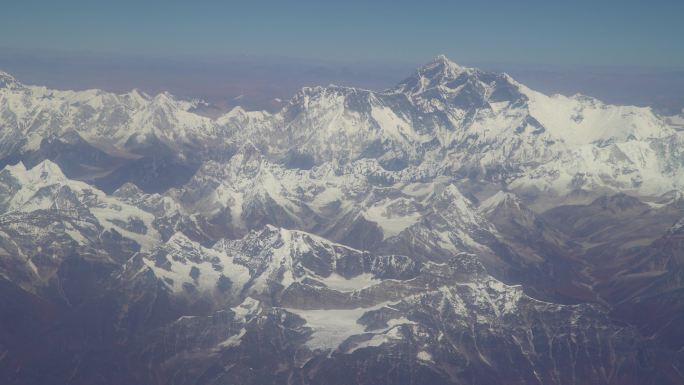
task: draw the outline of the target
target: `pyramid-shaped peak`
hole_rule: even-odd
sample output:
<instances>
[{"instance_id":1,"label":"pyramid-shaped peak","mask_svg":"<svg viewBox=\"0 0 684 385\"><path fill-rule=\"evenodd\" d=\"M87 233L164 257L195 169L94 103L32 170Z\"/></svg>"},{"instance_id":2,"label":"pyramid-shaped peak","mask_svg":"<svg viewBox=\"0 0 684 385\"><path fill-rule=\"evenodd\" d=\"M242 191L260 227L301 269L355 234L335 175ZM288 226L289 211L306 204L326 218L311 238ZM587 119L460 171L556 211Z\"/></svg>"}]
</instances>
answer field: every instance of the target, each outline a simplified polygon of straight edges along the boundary
<instances>
[{"instance_id":1,"label":"pyramid-shaped peak","mask_svg":"<svg viewBox=\"0 0 684 385\"><path fill-rule=\"evenodd\" d=\"M432 63L441 63L446 64L457 65L458 67L458 64L449 59L446 55L442 54L440 54L433 58Z\"/></svg>"},{"instance_id":2,"label":"pyramid-shaped peak","mask_svg":"<svg viewBox=\"0 0 684 385\"><path fill-rule=\"evenodd\" d=\"M62 181L67 179L58 165L49 159L44 160L27 171L32 176L44 180L58 181Z\"/></svg>"},{"instance_id":3,"label":"pyramid-shaped peak","mask_svg":"<svg viewBox=\"0 0 684 385\"><path fill-rule=\"evenodd\" d=\"M418 94L432 88L437 87L458 78L464 74L469 74L471 69L460 65L450 60L444 55L439 55L431 61L420 67L409 77L400 83L393 91L403 92L409 94Z\"/></svg>"},{"instance_id":4,"label":"pyramid-shaped peak","mask_svg":"<svg viewBox=\"0 0 684 385\"><path fill-rule=\"evenodd\" d=\"M482 212L491 212L495 210L500 207L513 207L520 208L521 203L518 197L513 193L505 191L500 191L495 194L482 202L479 206L479 210Z\"/></svg>"},{"instance_id":5,"label":"pyramid-shaped peak","mask_svg":"<svg viewBox=\"0 0 684 385\"><path fill-rule=\"evenodd\" d=\"M428 63L419 68L419 72L428 70L432 70L438 68L444 71L450 71L454 73L459 73L466 69L466 67L462 66L451 60L444 54L440 54L434 58Z\"/></svg>"}]
</instances>

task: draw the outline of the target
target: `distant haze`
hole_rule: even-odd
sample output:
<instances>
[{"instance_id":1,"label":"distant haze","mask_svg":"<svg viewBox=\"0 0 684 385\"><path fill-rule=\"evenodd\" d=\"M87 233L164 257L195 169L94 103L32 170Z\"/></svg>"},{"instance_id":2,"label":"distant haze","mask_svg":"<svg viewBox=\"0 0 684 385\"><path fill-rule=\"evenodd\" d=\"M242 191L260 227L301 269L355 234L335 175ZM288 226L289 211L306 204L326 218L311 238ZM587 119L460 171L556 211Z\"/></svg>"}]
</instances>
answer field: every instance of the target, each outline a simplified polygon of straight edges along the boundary
<instances>
[{"instance_id":1,"label":"distant haze","mask_svg":"<svg viewBox=\"0 0 684 385\"><path fill-rule=\"evenodd\" d=\"M418 66L432 59L426 56L422 62L355 62L339 63L291 58L246 56L224 57L177 57L74 53L35 52L0 48L0 69L10 73L23 83L41 85L59 89L77 89L98 88L115 92L125 92L135 88L151 94L167 91L184 98L200 98L225 109L239 104L249 109L274 109L278 107L276 99L287 100L301 87L334 84L379 90L391 87L409 75ZM574 66L460 62L459 64L500 72L506 72L522 83L548 94L559 93L568 95L580 93L596 97L609 103L651 106L662 112L669 113L681 111L684 105L684 69L672 69L640 67L589 66Z\"/></svg>"}]
</instances>

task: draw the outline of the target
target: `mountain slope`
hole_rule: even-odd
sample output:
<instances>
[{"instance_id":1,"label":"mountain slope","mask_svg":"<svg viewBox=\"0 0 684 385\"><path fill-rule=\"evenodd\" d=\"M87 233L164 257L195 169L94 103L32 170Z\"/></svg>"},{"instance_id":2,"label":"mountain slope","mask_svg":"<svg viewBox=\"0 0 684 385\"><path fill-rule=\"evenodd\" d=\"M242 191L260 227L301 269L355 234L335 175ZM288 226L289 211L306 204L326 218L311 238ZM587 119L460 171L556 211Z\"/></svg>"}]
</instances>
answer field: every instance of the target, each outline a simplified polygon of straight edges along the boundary
<instances>
[{"instance_id":1,"label":"mountain slope","mask_svg":"<svg viewBox=\"0 0 684 385\"><path fill-rule=\"evenodd\" d=\"M212 119L195 113L200 102L179 100L166 93L151 96L135 91L120 95L97 90L61 91L26 85L0 72L0 325L0 382L12 384L75 383L100 384L387 384L684 384L681 318L684 138L673 117L663 119L648 108L608 105L587 96L542 95L508 76L460 66L440 55L388 90L377 91L337 86L304 88L274 113L236 109Z\"/></svg>"}]
</instances>

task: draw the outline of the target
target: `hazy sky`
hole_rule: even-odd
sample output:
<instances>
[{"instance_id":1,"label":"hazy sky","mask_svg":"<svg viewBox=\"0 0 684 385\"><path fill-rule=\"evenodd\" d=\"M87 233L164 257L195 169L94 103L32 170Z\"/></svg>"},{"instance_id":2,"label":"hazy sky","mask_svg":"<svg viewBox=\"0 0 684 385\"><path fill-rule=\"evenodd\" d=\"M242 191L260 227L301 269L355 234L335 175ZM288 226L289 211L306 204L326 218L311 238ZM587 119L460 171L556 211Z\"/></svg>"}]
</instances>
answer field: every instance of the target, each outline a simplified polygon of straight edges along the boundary
<instances>
[{"instance_id":1,"label":"hazy sky","mask_svg":"<svg viewBox=\"0 0 684 385\"><path fill-rule=\"evenodd\" d=\"M618 1L609 0L541 1L518 0L420 1L356 1L281 1L247 0L238 1L66 0L55 1L17 0L0 3L0 68L13 74L22 82L60 88L99 88L123 92L135 87L151 93L167 90L183 97L198 97L228 105L238 103L257 108L268 107L273 98L289 98L299 87L332 83L378 89L394 85L421 64L442 52L460 64L507 72L528 85L548 93L584 93L614 103L649 105L675 110L684 108L684 0Z\"/></svg>"},{"instance_id":2,"label":"hazy sky","mask_svg":"<svg viewBox=\"0 0 684 385\"><path fill-rule=\"evenodd\" d=\"M382 62L387 61L422 62L438 53L444 53L458 61L552 64L631 65L684 67L684 21L684 0L619 1L605 0L546 1L518 0L439 1L435 0L411 1L394 0L286 1L243 0L239 1L127 1L68 0L52 1L21 0L3 2L0 14L0 47L160 55L252 55L281 56L340 61Z\"/></svg>"}]
</instances>

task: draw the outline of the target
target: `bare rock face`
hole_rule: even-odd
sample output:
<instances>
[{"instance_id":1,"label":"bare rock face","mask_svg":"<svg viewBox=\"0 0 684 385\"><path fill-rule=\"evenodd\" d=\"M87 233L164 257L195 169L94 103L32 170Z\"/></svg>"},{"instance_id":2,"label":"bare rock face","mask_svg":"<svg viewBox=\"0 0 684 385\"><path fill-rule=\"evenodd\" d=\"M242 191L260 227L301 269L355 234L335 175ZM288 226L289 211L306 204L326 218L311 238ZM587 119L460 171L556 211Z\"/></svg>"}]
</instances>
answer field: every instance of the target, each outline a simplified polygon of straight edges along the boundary
<instances>
[{"instance_id":1,"label":"bare rock face","mask_svg":"<svg viewBox=\"0 0 684 385\"><path fill-rule=\"evenodd\" d=\"M239 108L215 119L194 114L198 102L181 101L166 93L152 97L135 91L120 96L101 91L59 91L24 85L0 72L0 382L4 384L341 384L684 384L683 187L683 133L647 108L606 105L590 97L545 96L504 75L459 66L441 55L393 88L380 92L335 86L304 88L276 113L249 112Z\"/></svg>"}]
</instances>

